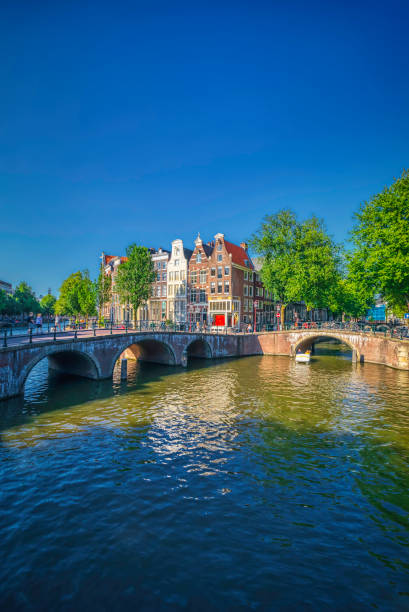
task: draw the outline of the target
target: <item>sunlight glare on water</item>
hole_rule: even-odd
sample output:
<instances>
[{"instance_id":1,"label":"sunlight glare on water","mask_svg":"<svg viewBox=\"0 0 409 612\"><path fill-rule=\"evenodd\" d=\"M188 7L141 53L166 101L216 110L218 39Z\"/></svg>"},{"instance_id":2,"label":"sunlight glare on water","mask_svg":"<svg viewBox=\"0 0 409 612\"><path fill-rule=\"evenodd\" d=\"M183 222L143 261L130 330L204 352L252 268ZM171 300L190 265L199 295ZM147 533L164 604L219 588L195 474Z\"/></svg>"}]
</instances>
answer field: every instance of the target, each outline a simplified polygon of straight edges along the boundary
<instances>
[{"instance_id":1,"label":"sunlight glare on water","mask_svg":"<svg viewBox=\"0 0 409 612\"><path fill-rule=\"evenodd\" d=\"M408 610L409 606L409 373L371 364L353 366L349 354L322 343L310 364L298 364L285 357L254 357L216 362L197 361L186 370L132 361L127 381L121 381L117 370L112 381L94 381L53 374L48 378L47 363L38 364L27 382L25 396L0 403L0 533L1 537L0 602L2 609L118 609L321 609L327 606L337 610L354 609Z\"/></svg>"}]
</instances>

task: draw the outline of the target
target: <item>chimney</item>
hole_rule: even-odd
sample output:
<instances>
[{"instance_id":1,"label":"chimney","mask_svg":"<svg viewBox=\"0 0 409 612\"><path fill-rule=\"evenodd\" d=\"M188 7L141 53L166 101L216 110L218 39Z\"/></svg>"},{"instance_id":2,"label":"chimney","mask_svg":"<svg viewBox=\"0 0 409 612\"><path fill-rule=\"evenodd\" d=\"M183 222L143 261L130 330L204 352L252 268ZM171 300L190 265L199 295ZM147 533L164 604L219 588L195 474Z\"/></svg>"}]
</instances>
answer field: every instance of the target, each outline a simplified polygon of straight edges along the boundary
<instances>
[{"instance_id":1,"label":"chimney","mask_svg":"<svg viewBox=\"0 0 409 612\"><path fill-rule=\"evenodd\" d=\"M241 242L240 245L240 247L246 251L248 250L248 244L245 242Z\"/></svg>"}]
</instances>

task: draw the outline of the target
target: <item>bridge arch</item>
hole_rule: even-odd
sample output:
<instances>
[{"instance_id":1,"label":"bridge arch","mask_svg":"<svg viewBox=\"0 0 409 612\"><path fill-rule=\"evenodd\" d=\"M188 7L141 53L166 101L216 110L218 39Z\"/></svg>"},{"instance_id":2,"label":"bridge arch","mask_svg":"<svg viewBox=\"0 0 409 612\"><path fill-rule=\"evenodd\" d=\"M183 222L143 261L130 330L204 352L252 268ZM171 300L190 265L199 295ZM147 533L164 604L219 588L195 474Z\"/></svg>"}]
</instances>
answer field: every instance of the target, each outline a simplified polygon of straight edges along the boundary
<instances>
[{"instance_id":1,"label":"bridge arch","mask_svg":"<svg viewBox=\"0 0 409 612\"><path fill-rule=\"evenodd\" d=\"M203 338L196 338L189 342L186 347L184 351L187 359L191 358L210 359L214 356L210 345L208 341Z\"/></svg>"},{"instance_id":2,"label":"bridge arch","mask_svg":"<svg viewBox=\"0 0 409 612\"><path fill-rule=\"evenodd\" d=\"M147 337L138 339L130 339L125 343L122 346L114 355L111 364L110 371L112 375L116 363L123 353L129 352L134 359L166 365L176 365L177 361L174 350L170 344L162 340Z\"/></svg>"},{"instance_id":3,"label":"bridge arch","mask_svg":"<svg viewBox=\"0 0 409 612\"><path fill-rule=\"evenodd\" d=\"M97 379L101 378L101 369L97 360L89 353L76 348L58 346L56 347L46 347L22 368L19 378L19 391L21 394L24 390L24 386L28 377L36 365L48 357L49 367L57 371L77 376L93 379Z\"/></svg>"},{"instance_id":4,"label":"bridge arch","mask_svg":"<svg viewBox=\"0 0 409 612\"><path fill-rule=\"evenodd\" d=\"M347 346L352 350L350 351L355 351L356 357L359 362L361 357L357 346L351 341L349 337L341 334L337 334L325 331L321 333L312 333L307 335L303 335L292 347L292 354L295 355L299 349L303 352L311 348L313 344L319 340L328 339L334 340Z\"/></svg>"}]
</instances>

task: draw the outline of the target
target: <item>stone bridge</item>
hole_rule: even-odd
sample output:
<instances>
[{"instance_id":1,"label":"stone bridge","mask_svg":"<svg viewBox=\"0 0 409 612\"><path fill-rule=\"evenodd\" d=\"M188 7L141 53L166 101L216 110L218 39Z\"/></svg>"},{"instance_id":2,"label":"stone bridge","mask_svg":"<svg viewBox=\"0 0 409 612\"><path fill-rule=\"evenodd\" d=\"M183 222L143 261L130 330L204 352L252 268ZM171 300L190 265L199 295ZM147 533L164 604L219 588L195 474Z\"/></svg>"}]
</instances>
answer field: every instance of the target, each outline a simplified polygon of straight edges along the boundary
<instances>
[{"instance_id":1,"label":"stone bridge","mask_svg":"<svg viewBox=\"0 0 409 612\"><path fill-rule=\"evenodd\" d=\"M37 363L46 358L51 368L68 373L94 379L111 378L117 360L122 356L168 365L186 366L190 358L204 358L211 359L257 355L281 355L294 356L298 349L305 350L322 338L334 338L351 347L354 361L378 363L409 371L409 342L366 333L334 330L301 330L247 334L225 334L170 332L111 333L99 330L96 336L90 331L78 336L58 334L56 340L52 336L36 337L31 345L26 337L0 349L0 399L5 399L23 392L25 382L30 372Z\"/></svg>"}]
</instances>

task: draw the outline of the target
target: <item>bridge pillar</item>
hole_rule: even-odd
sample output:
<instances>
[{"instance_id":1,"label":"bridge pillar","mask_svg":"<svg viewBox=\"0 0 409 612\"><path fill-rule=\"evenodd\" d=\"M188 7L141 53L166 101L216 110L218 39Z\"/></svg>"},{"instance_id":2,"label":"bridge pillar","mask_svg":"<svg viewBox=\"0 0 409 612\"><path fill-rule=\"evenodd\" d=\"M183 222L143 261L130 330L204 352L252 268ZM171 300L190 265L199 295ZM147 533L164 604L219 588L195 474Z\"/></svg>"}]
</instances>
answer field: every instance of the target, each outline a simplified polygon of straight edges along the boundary
<instances>
[{"instance_id":1,"label":"bridge pillar","mask_svg":"<svg viewBox=\"0 0 409 612\"><path fill-rule=\"evenodd\" d=\"M357 351L358 350L354 349L352 351L352 363L357 363Z\"/></svg>"},{"instance_id":2,"label":"bridge pillar","mask_svg":"<svg viewBox=\"0 0 409 612\"><path fill-rule=\"evenodd\" d=\"M126 380L127 378L127 359L121 359L121 380Z\"/></svg>"}]
</instances>

